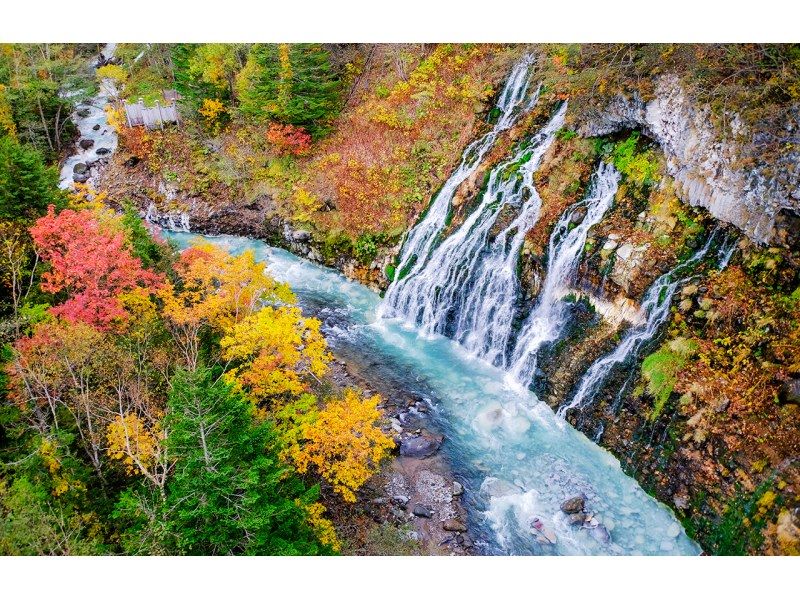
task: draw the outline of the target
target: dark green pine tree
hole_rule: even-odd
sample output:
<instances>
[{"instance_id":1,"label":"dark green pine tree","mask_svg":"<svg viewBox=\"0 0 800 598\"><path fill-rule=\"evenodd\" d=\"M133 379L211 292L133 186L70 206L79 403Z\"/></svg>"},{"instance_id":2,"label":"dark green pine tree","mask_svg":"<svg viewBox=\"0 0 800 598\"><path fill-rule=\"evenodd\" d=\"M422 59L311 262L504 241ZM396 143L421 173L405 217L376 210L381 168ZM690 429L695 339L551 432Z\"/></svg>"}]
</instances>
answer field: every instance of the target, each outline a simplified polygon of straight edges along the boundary
<instances>
[{"instance_id":1,"label":"dark green pine tree","mask_svg":"<svg viewBox=\"0 0 800 598\"><path fill-rule=\"evenodd\" d=\"M171 52L175 88L181 98L179 104L183 109L192 114L196 113L202 104L204 98L215 98L219 95L218 91L210 84L199 79L193 75L190 69L190 61L199 44L192 44L181 43L172 45Z\"/></svg>"},{"instance_id":2,"label":"dark green pine tree","mask_svg":"<svg viewBox=\"0 0 800 598\"><path fill-rule=\"evenodd\" d=\"M20 143L8 136L2 136L0 140L0 219L6 220L29 221L43 214L49 204L62 205L65 199L58 188L58 175L54 168L46 166L42 155L36 150Z\"/></svg>"},{"instance_id":3,"label":"dark green pine tree","mask_svg":"<svg viewBox=\"0 0 800 598\"><path fill-rule=\"evenodd\" d=\"M274 120L282 123L305 127L316 139L329 131L331 123L341 108L342 84L331 65L329 53L319 44L258 44L251 49L245 69L246 76L240 91L240 110L243 114L262 120Z\"/></svg>"},{"instance_id":4,"label":"dark green pine tree","mask_svg":"<svg viewBox=\"0 0 800 598\"><path fill-rule=\"evenodd\" d=\"M319 542L306 521L305 505L316 499L319 488L307 489L297 475L278 458L278 441L271 423L255 421L251 405L222 380L212 381L210 370L202 368L195 373L179 372L175 375L167 406L168 449L176 461L173 477L167 485L165 509L167 541L176 545L170 551L192 555L305 555L330 553Z\"/></svg>"}]
</instances>

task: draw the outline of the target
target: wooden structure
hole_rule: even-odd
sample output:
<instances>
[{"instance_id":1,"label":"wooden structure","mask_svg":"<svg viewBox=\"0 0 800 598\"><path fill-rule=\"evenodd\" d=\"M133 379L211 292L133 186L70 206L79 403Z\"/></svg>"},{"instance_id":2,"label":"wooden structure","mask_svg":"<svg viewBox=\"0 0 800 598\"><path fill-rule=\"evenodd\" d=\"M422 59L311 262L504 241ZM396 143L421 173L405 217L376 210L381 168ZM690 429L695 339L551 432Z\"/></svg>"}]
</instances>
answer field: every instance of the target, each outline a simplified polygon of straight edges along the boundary
<instances>
[{"instance_id":1,"label":"wooden structure","mask_svg":"<svg viewBox=\"0 0 800 598\"><path fill-rule=\"evenodd\" d=\"M165 123L179 123L180 121L177 105L177 101L179 94L173 90L165 90L163 93L166 101L163 105L157 100L154 107L146 107L142 98L136 103L131 104L125 100L123 106L125 113L128 127L143 126L149 129L163 128Z\"/></svg>"}]
</instances>

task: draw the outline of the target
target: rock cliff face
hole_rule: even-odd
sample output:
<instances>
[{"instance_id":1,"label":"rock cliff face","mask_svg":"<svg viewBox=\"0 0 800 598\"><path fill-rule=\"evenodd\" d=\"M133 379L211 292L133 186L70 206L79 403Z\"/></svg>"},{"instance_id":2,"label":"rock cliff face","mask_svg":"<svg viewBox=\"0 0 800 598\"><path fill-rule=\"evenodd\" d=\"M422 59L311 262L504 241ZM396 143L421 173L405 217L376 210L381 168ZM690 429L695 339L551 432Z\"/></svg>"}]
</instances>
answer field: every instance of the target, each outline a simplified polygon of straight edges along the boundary
<instances>
[{"instance_id":1,"label":"rock cliff face","mask_svg":"<svg viewBox=\"0 0 800 598\"><path fill-rule=\"evenodd\" d=\"M606 106L595 109L578 128L578 134L589 137L607 135L628 129L640 129L659 144L666 156L668 173L676 180L681 198L687 204L706 208L715 217L738 227L757 243L790 245L797 244L800 227L800 151L787 152L775 161L762 155L761 148L766 140L752 134L736 114L729 115L729 139L722 139L711 120L708 108L699 108L687 95L675 77L663 76L657 82L653 100L645 101L637 94L630 98L617 97ZM773 133L783 144L800 144L800 111L796 108L786 114L783 130Z\"/></svg>"}]
</instances>

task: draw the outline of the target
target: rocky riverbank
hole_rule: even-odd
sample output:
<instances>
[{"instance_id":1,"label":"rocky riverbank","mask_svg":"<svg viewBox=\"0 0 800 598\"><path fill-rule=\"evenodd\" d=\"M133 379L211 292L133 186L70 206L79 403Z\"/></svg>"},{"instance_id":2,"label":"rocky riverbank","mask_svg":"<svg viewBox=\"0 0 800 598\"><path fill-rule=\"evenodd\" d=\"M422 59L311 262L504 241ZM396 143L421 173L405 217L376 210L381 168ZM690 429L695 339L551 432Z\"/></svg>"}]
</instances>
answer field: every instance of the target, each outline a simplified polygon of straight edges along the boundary
<instances>
[{"instance_id":1,"label":"rocky riverbank","mask_svg":"<svg viewBox=\"0 0 800 598\"><path fill-rule=\"evenodd\" d=\"M355 554L362 554L378 548L398 550L398 546L388 543L373 547L375 531L393 535L405 552L430 555L462 555L475 553L475 543L469 532L465 510L461 503L464 488L456 479L447 459L440 450L445 438L439 433L429 415L429 406L417 397L405 394L365 375L357 364L337 356L328 378L339 388L356 385L370 393L379 392L383 398L380 407L386 416L384 431L393 436L397 447L394 456L359 493L358 502L353 509L345 509L340 505L328 504L334 523Z\"/></svg>"}]
</instances>

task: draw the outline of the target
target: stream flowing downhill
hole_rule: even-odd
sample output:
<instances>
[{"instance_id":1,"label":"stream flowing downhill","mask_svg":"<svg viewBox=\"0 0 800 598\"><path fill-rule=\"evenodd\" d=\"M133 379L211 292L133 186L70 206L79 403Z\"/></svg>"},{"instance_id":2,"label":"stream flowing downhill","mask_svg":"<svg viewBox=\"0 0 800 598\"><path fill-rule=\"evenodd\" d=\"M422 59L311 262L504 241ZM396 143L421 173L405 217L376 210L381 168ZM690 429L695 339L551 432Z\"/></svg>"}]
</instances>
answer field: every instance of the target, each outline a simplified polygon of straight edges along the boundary
<instances>
[{"instance_id":1,"label":"stream flowing downhill","mask_svg":"<svg viewBox=\"0 0 800 598\"><path fill-rule=\"evenodd\" d=\"M549 243L546 277L535 307L524 323L517 339L509 370L510 379L526 388L532 382L537 368L537 357L540 350L545 344L558 340L567 323L567 311L563 299L575 277L586 242L589 229L600 221L611 206L617 191L620 175L612 165L602 162L593 176L591 190L588 196L565 211L552 232ZM569 230L577 209L586 209L586 214L578 225Z\"/></svg>"},{"instance_id":2,"label":"stream flowing downhill","mask_svg":"<svg viewBox=\"0 0 800 598\"><path fill-rule=\"evenodd\" d=\"M320 318L333 352L345 359L359 360L380 391L413 394L430 405L432 414L447 439L442 448L458 478L463 482L470 527L478 537L478 545L485 554L562 554L566 555L617 554L699 554L700 548L688 538L672 512L644 492L633 479L624 474L616 458L561 420L531 393L508 387L505 372L470 354L457 343L442 336L420 338L419 331L401 322L377 318L380 296L332 270L252 239L223 236L205 239L235 253L250 249L266 264L274 277L291 285L305 311ZM559 505L566 499L579 494L585 495L587 506L595 515L596 528L572 527ZM536 516L558 537L554 545L538 542L529 525ZM167 232L167 236L186 247L195 236L187 233Z\"/></svg>"},{"instance_id":3,"label":"stream flowing downhill","mask_svg":"<svg viewBox=\"0 0 800 598\"><path fill-rule=\"evenodd\" d=\"M106 108L118 92L112 79L103 79L100 83L99 91L90 99L85 100L79 104L71 117L79 132L79 137L74 146L74 153L65 160L60 168L59 185L62 189L74 188L74 168L80 164L86 165L87 172L93 174L86 179L91 183L98 173L91 170L93 166L116 150L118 139L117 133L107 120ZM116 47L115 43L107 43L103 49L103 53L106 58L113 57ZM80 146L81 142L86 143L90 140L92 144L87 147Z\"/></svg>"}]
</instances>

